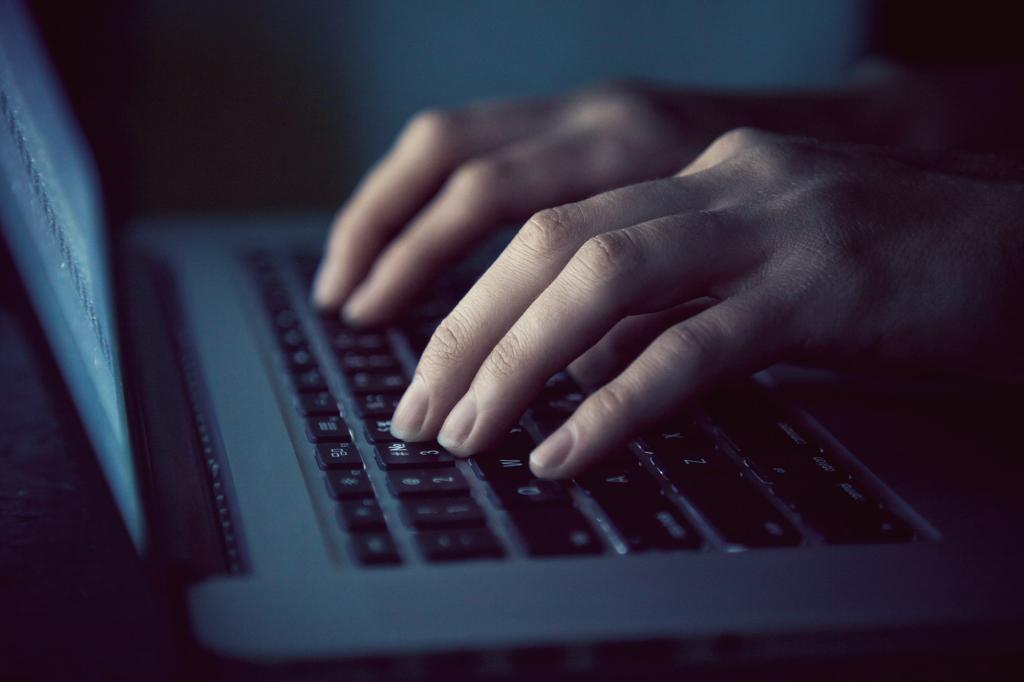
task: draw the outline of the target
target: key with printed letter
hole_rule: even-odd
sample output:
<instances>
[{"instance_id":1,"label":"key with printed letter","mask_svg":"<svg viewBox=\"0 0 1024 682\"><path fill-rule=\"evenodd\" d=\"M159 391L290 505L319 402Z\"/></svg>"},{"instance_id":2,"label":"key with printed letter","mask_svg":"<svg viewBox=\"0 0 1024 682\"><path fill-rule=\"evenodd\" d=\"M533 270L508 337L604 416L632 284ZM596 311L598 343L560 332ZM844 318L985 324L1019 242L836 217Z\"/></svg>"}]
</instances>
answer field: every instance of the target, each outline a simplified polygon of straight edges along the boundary
<instances>
[{"instance_id":1,"label":"key with printed letter","mask_svg":"<svg viewBox=\"0 0 1024 682\"><path fill-rule=\"evenodd\" d=\"M373 489L364 469L348 469L348 470L327 471L326 480L328 490L331 496L337 499L347 499L373 496Z\"/></svg>"},{"instance_id":2,"label":"key with printed letter","mask_svg":"<svg viewBox=\"0 0 1024 682\"><path fill-rule=\"evenodd\" d=\"M531 478L520 481L504 481L491 484L491 494L496 504L509 508L553 504L570 504L571 498L564 484L558 481Z\"/></svg>"},{"instance_id":3,"label":"key with printed letter","mask_svg":"<svg viewBox=\"0 0 1024 682\"><path fill-rule=\"evenodd\" d=\"M408 383L403 375L397 372L366 372L361 371L346 374L354 391L361 392L379 393L393 391L404 391L407 387Z\"/></svg>"},{"instance_id":4,"label":"key with printed letter","mask_svg":"<svg viewBox=\"0 0 1024 682\"><path fill-rule=\"evenodd\" d=\"M349 442L341 443L320 443L315 446L315 453L317 462L321 469L344 469L361 468L364 464L354 444Z\"/></svg>"},{"instance_id":5,"label":"key with printed letter","mask_svg":"<svg viewBox=\"0 0 1024 682\"><path fill-rule=\"evenodd\" d=\"M643 437L642 444L675 487L720 534L728 544L743 547L793 546L800 543L801 537L785 517L742 475L738 467L721 452L704 433L685 427L677 429L667 428Z\"/></svg>"},{"instance_id":6,"label":"key with printed letter","mask_svg":"<svg viewBox=\"0 0 1024 682\"><path fill-rule=\"evenodd\" d=\"M404 497L443 495L465 493L468 489L468 485L461 473L456 468L440 470L414 470L390 472L387 475L390 488L397 497Z\"/></svg>"},{"instance_id":7,"label":"key with printed letter","mask_svg":"<svg viewBox=\"0 0 1024 682\"><path fill-rule=\"evenodd\" d=\"M512 520L524 542L528 553L535 556L543 556L585 554L595 554L603 551L602 545L587 521L579 511L570 507L553 507L549 508L525 509L512 512Z\"/></svg>"},{"instance_id":8,"label":"key with printed letter","mask_svg":"<svg viewBox=\"0 0 1024 682\"><path fill-rule=\"evenodd\" d=\"M460 559L491 557L501 557L504 553L501 546L491 531L486 528L470 528L468 529L459 529L428 531L417 534L417 540L423 554L431 561L442 561Z\"/></svg>"},{"instance_id":9,"label":"key with printed letter","mask_svg":"<svg viewBox=\"0 0 1024 682\"><path fill-rule=\"evenodd\" d=\"M394 412L401 397L401 393L365 393L356 395L356 411L359 416L365 418L371 417L375 418L379 417L390 418Z\"/></svg>"},{"instance_id":10,"label":"key with printed letter","mask_svg":"<svg viewBox=\"0 0 1024 682\"><path fill-rule=\"evenodd\" d=\"M454 465L454 457L438 444L429 442L411 443L397 441L376 446L376 457L380 465L386 469L426 467L445 467Z\"/></svg>"},{"instance_id":11,"label":"key with printed letter","mask_svg":"<svg viewBox=\"0 0 1024 682\"><path fill-rule=\"evenodd\" d=\"M382 512L376 499L372 498L362 498L364 499L342 500L339 506L339 518L344 528L351 532L356 532L386 529L386 523Z\"/></svg>"},{"instance_id":12,"label":"key with printed letter","mask_svg":"<svg viewBox=\"0 0 1024 682\"><path fill-rule=\"evenodd\" d=\"M332 416L330 417L317 417L307 420L306 425L306 432L308 439L312 442L316 443L336 441L346 441L350 439L347 425L340 416Z\"/></svg>"},{"instance_id":13,"label":"key with printed letter","mask_svg":"<svg viewBox=\"0 0 1024 682\"><path fill-rule=\"evenodd\" d=\"M366 422L364 428L364 432L368 440L372 443L388 443L398 441L390 432L391 424L390 419L371 419Z\"/></svg>"},{"instance_id":14,"label":"key with printed letter","mask_svg":"<svg viewBox=\"0 0 1024 682\"><path fill-rule=\"evenodd\" d=\"M311 393L300 393L295 396L294 401L299 411L305 416L336 416L340 414L337 402L330 393L324 391Z\"/></svg>"},{"instance_id":15,"label":"key with printed letter","mask_svg":"<svg viewBox=\"0 0 1024 682\"><path fill-rule=\"evenodd\" d=\"M352 536L352 545L357 558L360 563L372 565L400 563L400 558L393 540L386 532L374 532L372 533L360 533Z\"/></svg>"},{"instance_id":16,"label":"key with printed letter","mask_svg":"<svg viewBox=\"0 0 1024 682\"><path fill-rule=\"evenodd\" d=\"M412 500L403 503L403 511L408 521L413 527L421 529L442 527L479 525L484 523L484 515L478 504L471 497L455 498Z\"/></svg>"}]
</instances>

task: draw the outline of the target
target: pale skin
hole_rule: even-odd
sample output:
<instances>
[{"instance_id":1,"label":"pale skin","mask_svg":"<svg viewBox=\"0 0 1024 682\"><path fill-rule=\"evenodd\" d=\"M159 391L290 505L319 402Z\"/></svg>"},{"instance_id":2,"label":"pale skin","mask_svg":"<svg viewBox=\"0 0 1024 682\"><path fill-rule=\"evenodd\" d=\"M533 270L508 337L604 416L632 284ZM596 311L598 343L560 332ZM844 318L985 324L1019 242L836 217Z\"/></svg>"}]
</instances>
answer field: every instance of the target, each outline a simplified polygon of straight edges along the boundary
<instances>
[{"instance_id":1,"label":"pale skin","mask_svg":"<svg viewBox=\"0 0 1024 682\"><path fill-rule=\"evenodd\" d=\"M436 330L391 423L396 436L408 440L436 439L459 456L479 453L509 429L552 373L564 367L593 391L564 425L531 453L531 468L539 477L571 478L642 428L675 411L724 378L746 374L783 360L831 364L871 364L959 372L1004 381L1024 380L1024 307L1024 166L1004 158L923 149L957 143L957 111L945 118L949 132L912 140L918 148L891 145L913 117L913 100L855 92L812 98L736 98L658 93L623 85L586 91L547 101L495 104L427 114L415 119L338 215L313 292L321 307L339 307L349 323L369 325L388 321L444 266L493 229L516 218L528 218L511 243ZM720 132L746 120L800 135L743 128ZM876 124L887 113L890 125Z\"/></svg>"}]
</instances>

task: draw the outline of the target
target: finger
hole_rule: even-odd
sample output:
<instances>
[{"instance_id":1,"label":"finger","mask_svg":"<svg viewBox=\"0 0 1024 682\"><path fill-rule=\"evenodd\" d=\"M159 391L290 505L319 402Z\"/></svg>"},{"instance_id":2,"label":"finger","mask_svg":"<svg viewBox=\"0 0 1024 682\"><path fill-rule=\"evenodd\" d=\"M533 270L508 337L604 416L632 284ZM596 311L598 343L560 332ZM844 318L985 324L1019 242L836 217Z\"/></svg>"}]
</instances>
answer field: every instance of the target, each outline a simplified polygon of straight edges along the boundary
<instances>
[{"instance_id":1,"label":"finger","mask_svg":"<svg viewBox=\"0 0 1024 682\"><path fill-rule=\"evenodd\" d=\"M729 299L665 331L615 379L586 399L564 425L531 452L530 465L535 475L546 478L571 478L638 432L669 416L708 387L725 377L748 374L770 364L783 355L793 336L789 313L783 299L754 290Z\"/></svg>"},{"instance_id":2,"label":"finger","mask_svg":"<svg viewBox=\"0 0 1024 682\"><path fill-rule=\"evenodd\" d=\"M731 130L716 138L703 152L678 174L680 176L693 175L714 167L740 155L745 150L752 149L778 138L776 134L745 127Z\"/></svg>"},{"instance_id":3,"label":"finger","mask_svg":"<svg viewBox=\"0 0 1024 682\"><path fill-rule=\"evenodd\" d=\"M379 257L368 277L352 295L345 308L346 319L356 324L367 325L383 322L426 286L439 270L462 254L497 224L522 218L545 207L562 204L585 196L618 180L616 169L627 165L616 164L596 132L587 131L573 135L553 134L515 143L493 154L475 159L456 170L442 191L405 232L390 244Z\"/></svg>"},{"instance_id":4,"label":"finger","mask_svg":"<svg viewBox=\"0 0 1024 682\"><path fill-rule=\"evenodd\" d=\"M451 171L465 160L539 131L554 109L548 101L484 105L457 112L424 112L410 121L391 150L371 171L339 213L332 227L325 254L314 284L314 302L321 307L334 307L340 304L362 278L382 246L413 217L442 184Z\"/></svg>"},{"instance_id":5,"label":"finger","mask_svg":"<svg viewBox=\"0 0 1024 682\"><path fill-rule=\"evenodd\" d=\"M567 371L585 388L592 390L602 385L620 372L645 348L667 328L705 310L718 301L705 297L684 303L659 312L627 317L619 322L595 344L569 364Z\"/></svg>"},{"instance_id":6,"label":"finger","mask_svg":"<svg viewBox=\"0 0 1024 682\"><path fill-rule=\"evenodd\" d=\"M465 392L483 360L532 301L548 286L587 238L601 233L686 209L687 204L700 205L702 191L689 180L672 179L633 185L596 196L581 202L539 212L526 223L509 245L436 330L422 355L412 382L392 418L393 435L404 440L422 440L434 437L454 404Z\"/></svg>"},{"instance_id":7,"label":"finger","mask_svg":"<svg viewBox=\"0 0 1024 682\"><path fill-rule=\"evenodd\" d=\"M749 270L753 263L736 231L719 225L711 215L698 213L657 219L643 224L603 234L588 240L547 289L532 303L485 359L466 393L448 416L437 439L455 454L470 455L486 447L520 416L548 377L590 347L626 315L657 311L708 293L716 293L717 286Z\"/></svg>"}]
</instances>

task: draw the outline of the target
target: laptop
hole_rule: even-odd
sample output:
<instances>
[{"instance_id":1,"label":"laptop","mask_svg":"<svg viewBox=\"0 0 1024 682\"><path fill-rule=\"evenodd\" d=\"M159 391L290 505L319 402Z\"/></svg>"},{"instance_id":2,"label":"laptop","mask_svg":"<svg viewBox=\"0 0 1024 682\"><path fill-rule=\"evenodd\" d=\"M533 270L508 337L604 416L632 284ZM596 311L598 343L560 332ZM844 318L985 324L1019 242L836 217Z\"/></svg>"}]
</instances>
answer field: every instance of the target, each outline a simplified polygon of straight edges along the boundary
<instances>
[{"instance_id":1,"label":"laptop","mask_svg":"<svg viewBox=\"0 0 1024 682\"><path fill-rule=\"evenodd\" d=\"M488 453L458 461L436 443L403 443L390 437L388 420L434 327L472 282L478 262L451 269L395 326L359 331L309 308L307 294L329 221L322 215L209 216L143 219L109 237L93 163L27 12L18 2L2 2L0 10L0 214L6 239L135 545L170 584L190 641L216 670L349 678L643 676L773 670L771 663L815 663L815 677L846 675L858 661L910 660L916 672L951 656L1012 658L1022 652L1024 536L1017 447L997 451L978 436L956 441L925 413L895 420L882 401L919 405L956 392L943 384L854 379L828 371L779 367L722 388L635 439L574 482L536 481L526 465L529 449L570 414L584 393L564 371L555 375L517 425Z\"/></svg>"}]
</instances>

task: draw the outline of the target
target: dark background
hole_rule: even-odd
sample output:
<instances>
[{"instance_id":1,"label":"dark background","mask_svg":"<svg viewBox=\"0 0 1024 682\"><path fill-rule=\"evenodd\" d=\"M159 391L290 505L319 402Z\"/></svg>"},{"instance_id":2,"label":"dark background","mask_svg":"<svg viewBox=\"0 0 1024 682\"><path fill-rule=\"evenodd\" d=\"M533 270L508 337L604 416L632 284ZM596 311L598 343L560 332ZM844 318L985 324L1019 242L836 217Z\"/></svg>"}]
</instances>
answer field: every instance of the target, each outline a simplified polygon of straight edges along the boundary
<instances>
[{"instance_id":1,"label":"dark background","mask_svg":"<svg viewBox=\"0 0 1024 682\"><path fill-rule=\"evenodd\" d=\"M143 213L336 207L368 165L383 153L404 121L422 108L456 105L480 99L548 94L611 78L636 78L695 87L734 88L830 88L843 84L851 67L868 52L927 65L1021 61L1024 51L1012 3L984 0L962 3L909 0L445 0L308 0L294 3L269 0L120 0L84 3L65 0L37 0L31 4L100 166L114 217Z\"/></svg>"},{"instance_id":2,"label":"dark background","mask_svg":"<svg viewBox=\"0 0 1024 682\"><path fill-rule=\"evenodd\" d=\"M667 0L490 0L485 2L390 0L276 2L272 0L81 3L49 0L33 3L43 31L100 162L113 209L129 213L327 207L338 205L365 167L383 153L402 123L418 110L488 98L551 93L610 78L627 77L713 87L830 87L842 82L849 65L864 51L872 4L856 0L750 0L678 2Z\"/></svg>"}]
</instances>

